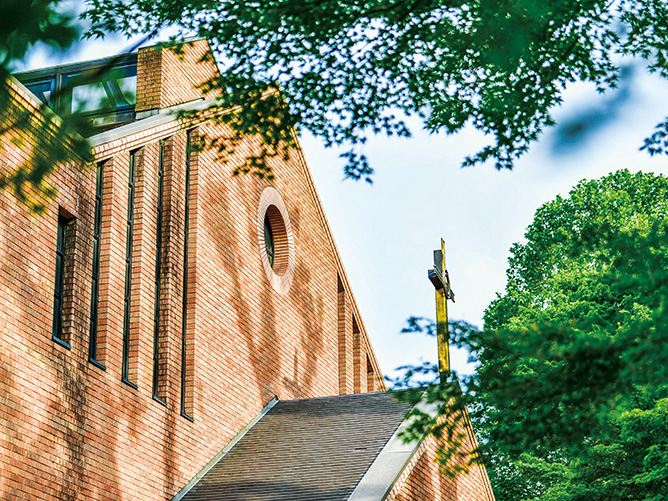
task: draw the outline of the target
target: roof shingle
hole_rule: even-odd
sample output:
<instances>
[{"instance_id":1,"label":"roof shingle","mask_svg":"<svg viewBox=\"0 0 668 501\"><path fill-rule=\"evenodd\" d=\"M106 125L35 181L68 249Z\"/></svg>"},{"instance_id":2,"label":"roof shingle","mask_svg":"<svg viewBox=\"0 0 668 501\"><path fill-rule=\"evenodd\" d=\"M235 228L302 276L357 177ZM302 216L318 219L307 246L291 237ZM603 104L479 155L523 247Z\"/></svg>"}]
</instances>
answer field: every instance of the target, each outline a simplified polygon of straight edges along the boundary
<instances>
[{"instance_id":1,"label":"roof shingle","mask_svg":"<svg viewBox=\"0 0 668 501\"><path fill-rule=\"evenodd\" d=\"M189 501L233 500L238 501L287 500L330 501L347 499L400 424L411 405L397 401L391 393L373 393L277 402L181 500Z\"/></svg>"}]
</instances>

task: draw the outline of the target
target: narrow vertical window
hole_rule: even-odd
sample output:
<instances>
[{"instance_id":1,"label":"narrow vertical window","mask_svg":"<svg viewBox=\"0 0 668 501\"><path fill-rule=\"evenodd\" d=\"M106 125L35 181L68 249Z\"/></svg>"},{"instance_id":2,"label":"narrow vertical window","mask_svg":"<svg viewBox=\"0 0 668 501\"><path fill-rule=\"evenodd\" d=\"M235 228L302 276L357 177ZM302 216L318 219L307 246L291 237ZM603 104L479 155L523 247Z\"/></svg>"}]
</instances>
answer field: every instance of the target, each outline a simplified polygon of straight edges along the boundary
<instances>
[{"instance_id":1,"label":"narrow vertical window","mask_svg":"<svg viewBox=\"0 0 668 501\"><path fill-rule=\"evenodd\" d=\"M160 389L160 371L161 367L160 336L160 311L161 289L162 259L162 230L163 208L164 172L164 166L165 144L161 139L160 146L158 173L158 194L156 208L156 233L155 256L155 277L154 292L155 296L154 313L154 323L153 327L154 335L153 362L153 398L166 405L164 392Z\"/></svg>"},{"instance_id":2,"label":"narrow vertical window","mask_svg":"<svg viewBox=\"0 0 668 501\"><path fill-rule=\"evenodd\" d=\"M56 250L56 257L54 295L53 312L52 337L53 340L71 350L70 345L63 340L63 311L65 276L65 255L68 221L65 217L59 216L58 220Z\"/></svg>"},{"instance_id":3,"label":"narrow vertical window","mask_svg":"<svg viewBox=\"0 0 668 501\"><path fill-rule=\"evenodd\" d=\"M98 319L99 293L100 261L100 244L102 209L102 192L104 169L104 165L100 162L97 166L95 207L94 218L93 247L93 259L91 289L91 306L89 332L89 361L101 368L106 370L105 366L97 361L97 341Z\"/></svg>"},{"instance_id":4,"label":"narrow vertical window","mask_svg":"<svg viewBox=\"0 0 668 501\"><path fill-rule=\"evenodd\" d=\"M189 397L187 390L192 378L192 368L188 362L187 330L188 322L188 303L189 245L190 190L191 163L192 157L192 135L190 131L187 133L186 154L185 193L184 222L184 243L183 276L182 317L181 376L181 415L192 421L192 417L188 412L192 406L192 396Z\"/></svg>"},{"instance_id":5,"label":"narrow vertical window","mask_svg":"<svg viewBox=\"0 0 668 501\"><path fill-rule=\"evenodd\" d=\"M130 315L132 280L132 262L133 240L134 205L135 189L136 152L131 152L130 157L128 191L127 235L126 242L125 277L124 310L123 333L122 370L122 381L137 389L137 386L129 380L129 362L130 340Z\"/></svg>"}]
</instances>

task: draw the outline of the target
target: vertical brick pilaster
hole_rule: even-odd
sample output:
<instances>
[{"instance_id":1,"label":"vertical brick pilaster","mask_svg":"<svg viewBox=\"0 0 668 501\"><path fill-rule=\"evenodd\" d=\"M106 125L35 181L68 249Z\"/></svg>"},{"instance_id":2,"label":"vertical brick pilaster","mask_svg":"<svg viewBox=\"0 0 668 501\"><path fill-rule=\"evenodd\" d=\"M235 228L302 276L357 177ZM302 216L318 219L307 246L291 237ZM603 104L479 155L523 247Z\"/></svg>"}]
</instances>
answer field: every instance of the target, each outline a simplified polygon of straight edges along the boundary
<instances>
[{"instance_id":1,"label":"vertical brick pilaster","mask_svg":"<svg viewBox=\"0 0 668 501\"><path fill-rule=\"evenodd\" d=\"M137 100L135 110L139 112L160 108L160 99L162 87L162 58L163 52L159 46L150 47L139 49L138 53L137 68Z\"/></svg>"},{"instance_id":2,"label":"vertical brick pilaster","mask_svg":"<svg viewBox=\"0 0 668 501\"><path fill-rule=\"evenodd\" d=\"M183 215L185 196L185 172L186 138L184 132L165 140L165 171L163 205L163 270L161 302L161 324L162 332L160 348L163 354L159 378L160 392L169 405L178 409L180 395L182 312L183 246Z\"/></svg>"},{"instance_id":3,"label":"vertical brick pilaster","mask_svg":"<svg viewBox=\"0 0 668 501\"><path fill-rule=\"evenodd\" d=\"M365 351L361 348L359 357L360 361L360 378L359 376L360 384L360 393L366 393L368 390L368 357Z\"/></svg>"},{"instance_id":4,"label":"vertical brick pilaster","mask_svg":"<svg viewBox=\"0 0 668 501\"><path fill-rule=\"evenodd\" d=\"M122 323L123 315L124 270L125 248L126 242L127 186L129 154L123 153L105 162L102 204L102 225L100 239L100 273L97 345L96 360L103 365L118 364L120 372Z\"/></svg>"},{"instance_id":5,"label":"vertical brick pilaster","mask_svg":"<svg viewBox=\"0 0 668 501\"><path fill-rule=\"evenodd\" d=\"M184 315L182 329L182 372L181 385L182 413L189 417L194 419L195 397L195 362L194 358L195 350L196 308L195 304L197 275L197 232L198 210L198 178L199 156L195 147L197 140L197 129L190 130L186 154L186 181L184 205L188 206L184 214L186 227L184 244L185 248L183 259L185 268L184 279L183 313Z\"/></svg>"},{"instance_id":6,"label":"vertical brick pilaster","mask_svg":"<svg viewBox=\"0 0 668 501\"><path fill-rule=\"evenodd\" d=\"M134 152L134 184L132 238L130 284L129 341L128 348L128 370L127 379L135 385L138 380L140 352L140 339L146 322L147 290L151 285L147 283L148 275L143 271L150 266L150 260L145 255L150 245L145 240L150 234L145 231L146 217L145 213L146 205L146 191L145 164L152 165L151 161L147 162L148 146Z\"/></svg>"},{"instance_id":7,"label":"vertical brick pilaster","mask_svg":"<svg viewBox=\"0 0 668 501\"><path fill-rule=\"evenodd\" d=\"M367 392L373 392L377 390L375 386L376 382L376 377L367 353L365 360L366 360L367 374Z\"/></svg>"},{"instance_id":8,"label":"vertical brick pilaster","mask_svg":"<svg viewBox=\"0 0 668 501\"><path fill-rule=\"evenodd\" d=\"M155 306L155 255L157 188L157 174L159 162L159 144L153 141L137 152L137 167L135 203L133 265L133 282L131 352L135 354L135 363L136 368L132 369L144 388L150 386L148 382L152 383L153 325Z\"/></svg>"},{"instance_id":9,"label":"vertical brick pilaster","mask_svg":"<svg viewBox=\"0 0 668 501\"><path fill-rule=\"evenodd\" d=\"M166 276L165 272L166 252L169 234L165 230L165 175L169 166L171 168L172 140L159 140L156 175L155 179L156 187L154 212L155 243L155 261L153 299L153 344L152 348L153 354L152 366L153 374L153 396L166 404L168 391L167 378L168 346L166 342L167 334L166 330L167 326L165 306L165 294Z\"/></svg>"},{"instance_id":10,"label":"vertical brick pilaster","mask_svg":"<svg viewBox=\"0 0 668 501\"><path fill-rule=\"evenodd\" d=\"M347 362L347 354L352 343L350 315L348 313L345 290L339 276L337 274L337 305L338 339L338 363L339 385L339 394L345 394L350 393L348 372L352 369Z\"/></svg>"},{"instance_id":11,"label":"vertical brick pilaster","mask_svg":"<svg viewBox=\"0 0 668 501\"><path fill-rule=\"evenodd\" d=\"M356 386L354 374L356 369L354 364L355 356L355 342L359 348L361 340L358 326L351 309L351 301L347 292L339 276L337 275L337 291L338 350L339 374L339 394L351 394L356 392Z\"/></svg>"}]
</instances>

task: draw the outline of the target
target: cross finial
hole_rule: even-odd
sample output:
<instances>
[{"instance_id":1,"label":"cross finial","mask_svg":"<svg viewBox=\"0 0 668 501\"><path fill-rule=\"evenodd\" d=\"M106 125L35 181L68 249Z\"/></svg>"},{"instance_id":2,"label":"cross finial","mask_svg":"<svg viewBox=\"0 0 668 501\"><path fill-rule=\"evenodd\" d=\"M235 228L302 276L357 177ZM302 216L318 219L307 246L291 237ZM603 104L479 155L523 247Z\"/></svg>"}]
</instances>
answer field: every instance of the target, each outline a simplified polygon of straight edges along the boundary
<instances>
[{"instance_id":1,"label":"cross finial","mask_svg":"<svg viewBox=\"0 0 668 501\"><path fill-rule=\"evenodd\" d=\"M444 382L450 369L449 352L448 318L447 313L447 300L450 299L454 302L455 296L450 286L450 282L445 262L445 244L443 239L441 239L441 248L434 251L434 265L432 269L428 270L428 277L436 289L437 336L438 342L439 364L439 370L442 382Z\"/></svg>"},{"instance_id":2,"label":"cross finial","mask_svg":"<svg viewBox=\"0 0 668 501\"><path fill-rule=\"evenodd\" d=\"M455 297L454 293L450 287L449 275L446 268L445 249L445 244L443 239L441 237L441 249L434 250L434 265L433 269L428 271L428 276L437 291L444 291L446 299L451 299L454 303Z\"/></svg>"}]
</instances>

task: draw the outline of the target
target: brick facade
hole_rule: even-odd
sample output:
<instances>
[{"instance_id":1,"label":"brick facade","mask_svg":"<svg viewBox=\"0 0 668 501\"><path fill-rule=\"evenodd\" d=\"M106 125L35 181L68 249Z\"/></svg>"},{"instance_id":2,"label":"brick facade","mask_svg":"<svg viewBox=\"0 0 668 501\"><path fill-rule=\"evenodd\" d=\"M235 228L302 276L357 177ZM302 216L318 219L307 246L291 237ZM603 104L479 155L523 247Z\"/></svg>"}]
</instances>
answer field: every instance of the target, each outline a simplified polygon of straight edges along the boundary
<instances>
[{"instance_id":1,"label":"brick facade","mask_svg":"<svg viewBox=\"0 0 668 501\"><path fill-rule=\"evenodd\" d=\"M419 447L391 491L385 499L389 501L422 501L426 500L443 501L494 501L494 497L486 471L483 466L475 465L469 466L467 472L460 472L453 478L440 474L436 461L438 447L435 438L427 437ZM466 434L467 438L464 442L464 446L468 451L478 446L469 423L467 423ZM464 461L460 456L457 461Z\"/></svg>"},{"instance_id":2,"label":"brick facade","mask_svg":"<svg viewBox=\"0 0 668 501\"><path fill-rule=\"evenodd\" d=\"M187 128L175 119L95 145L96 166L62 166L48 180L58 191L43 215L34 215L7 190L0 191L0 332L0 499L109 500L169 500L275 396L283 400L386 389L381 373L301 151L293 149L289 160L271 160L275 181L232 175L233 169L260 146L256 138L246 138L228 164L217 161L213 151L188 151L188 136L220 137L227 131L204 120ZM138 51L137 111L151 111L201 98L196 86L217 73L211 62L198 63L209 48L205 41L186 46L184 57L158 47ZM257 204L264 189L273 185L286 204L294 237L294 278L288 291L282 295L273 289L264 270L258 240ZM63 329L60 342L52 339L56 239L59 215L68 219L64 262ZM97 164L103 171L99 243L99 268L94 357L90 352ZM4 134L1 171L12 171L46 138L26 137L23 148L15 147ZM21 85L10 82L18 109L36 110L37 102ZM162 164L162 225L158 232L159 169ZM135 168L132 210L128 211L131 160ZM156 264L160 262L157 328L156 332ZM132 278L126 291L126 275Z\"/></svg>"},{"instance_id":3,"label":"brick facade","mask_svg":"<svg viewBox=\"0 0 668 501\"><path fill-rule=\"evenodd\" d=\"M42 216L33 215L6 190L0 193L0 301L3 306L0 317L0 457L0 499L170 499L273 397L288 399L339 394L340 380L352 380L352 368L339 374L339 276L349 304L348 315L356 315L362 331L362 345L371 358L379 389L384 385L301 152L295 150L289 162L276 160L271 164L277 179L272 184L250 176L232 177L234 166L259 146L255 139L246 139L230 164L219 163L212 152L186 153L187 132L177 120L97 147L96 160L103 164L97 340L94 364L89 358L96 168L61 167L49 180L59 192ZM193 86L214 75L215 67L197 63L207 43L201 41L185 48L185 57L154 48L140 50L138 60L138 111L170 106L202 97ZM295 278L286 295L272 290L261 263L257 239L257 205L263 189L271 185L278 190L286 204L295 236ZM68 218L65 257L62 344L51 339L57 227L59 214ZM158 175L162 147L164 171L158 349L157 399L153 399L154 335ZM122 379L129 171L131 155L135 161L135 173L126 383ZM20 149L5 141L2 168L9 171L26 159L28 148ZM185 169L187 156L190 164L187 273L184 277ZM37 102L20 86L12 83L18 106L35 110ZM189 134L219 135L225 132L204 121ZM39 147L38 138L26 138L30 147ZM186 305L183 309L184 278L187 282Z\"/></svg>"}]
</instances>

